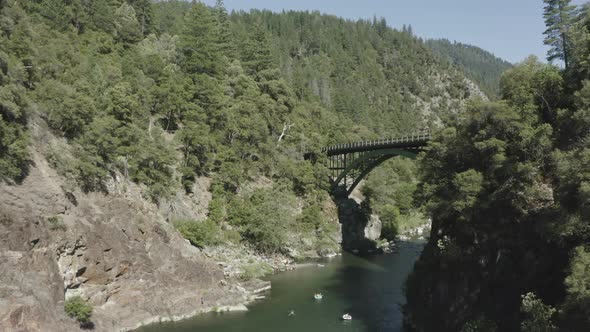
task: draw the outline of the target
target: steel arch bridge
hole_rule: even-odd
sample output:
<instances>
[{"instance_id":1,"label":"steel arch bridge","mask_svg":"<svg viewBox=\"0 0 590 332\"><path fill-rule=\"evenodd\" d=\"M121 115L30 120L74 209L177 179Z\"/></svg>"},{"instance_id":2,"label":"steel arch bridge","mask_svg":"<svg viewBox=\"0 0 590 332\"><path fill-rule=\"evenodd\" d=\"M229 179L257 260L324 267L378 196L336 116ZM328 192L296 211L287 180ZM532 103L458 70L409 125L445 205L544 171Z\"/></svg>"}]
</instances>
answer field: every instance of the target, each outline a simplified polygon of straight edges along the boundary
<instances>
[{"instance_id":1,"label":"steel arch bridge","mask_svg":"<svg viewBox=\"0 0 590 332\"><path fill-rule=\"evenodd\" d=\"M327 165L331 172L330 176L335 194L346 193L346 196L350 195L354 189L368 173L385 161L396 156L401 156L414 159L419 152L425 147L430 139L430 134L419 134L402 137L360 142L335 145L322 148L321 152L325 153L328 157Z\"/></svg>"}]
</instances>

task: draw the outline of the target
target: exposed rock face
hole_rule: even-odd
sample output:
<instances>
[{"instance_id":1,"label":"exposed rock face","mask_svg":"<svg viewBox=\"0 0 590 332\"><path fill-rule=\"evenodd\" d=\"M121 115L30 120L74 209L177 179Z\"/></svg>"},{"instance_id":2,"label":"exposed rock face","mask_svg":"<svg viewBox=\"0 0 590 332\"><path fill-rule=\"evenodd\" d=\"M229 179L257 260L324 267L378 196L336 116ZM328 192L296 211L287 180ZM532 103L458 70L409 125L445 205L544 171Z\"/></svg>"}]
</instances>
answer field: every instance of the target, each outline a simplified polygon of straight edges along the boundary
<instances>
[{"instance_id":1,"label":"exposed rock face","mask_svg":"<svg viewBox=\"0 0 590 332\"><path fill-rule=\"evenodd\" d=\"M180 237L166 221L155 205L141 199L140 191L133 188L118 192L116 183L111 186L113 193L108 195L64 191L61 185L63 181L47 164L43 158L35 156L35 166L22 184L14 186L0 185L0 331L60 331L79 330L78 324L64 314L64 299L74 295L82 295L94 308L92 320L96 331L112 331L136 328L140 324L162 319L186 317L215 306L233 306L248 300L248 289L224 281L223 270Z\"/></svg>"},{"instance_id":2,"label":"exposed rock face","mask_svg":"<svg viewBox=\"0 0 590 332\"><path fill-rule=\"evenodd\" d=\"M377 215L373 214L370 214L368 222L364 230L364 234L365 238L369 239L374 241L379 239L381 235L382 225L382 223L380 219Z\"/></svg>"},{"instance_id":3,"label":"exposed rock face","mask_svg":"<svg viewBox=\"0 0 590 332\"><path fill-rule=\"evenodd\" d=\"M207 217L209 204L212 198L210 190L211 179L207 177L197 177L192 189L192 194L186 195L183 189L179 189L174 196L161 204L160 209L160 213L169 221L173 221L179 219L203 220Z\"/></svg>"},{"instance_id":4,"label":"exposed rock face","mask_svg":"<svg viewBox=\"0 0 590 332\"><path fill-rule=\"evenodd\" d=\"M367 232L374 237L378 238L380 234L380 228L379 231L379 235L375 234L375 229L378 227L372 227L370 223L371 216L366 213L359 204L352 199L348 198L336 198L339 212L339 219L342 225L342 247L346 250L353 251L370 252L376 250L376 244L374 240L366 236Z\"/></svg>"},{"instance_id":5,"label":"exposed rock face","mask_svg":"<svg viewBox=\"0 0 590 332\"><path fill-rule=\"evenodd\" d=\"M356 187L349 197L335 197L338 208L338 213L339 219L342 225L342 247L347 250L356 251L372 251L376 250L376 245L375 241L381 236L381 231L382 225L378 216L370 213L363 207L364 196L360 190L362 187L363 181Z\"/></svg>"}]
</instances>

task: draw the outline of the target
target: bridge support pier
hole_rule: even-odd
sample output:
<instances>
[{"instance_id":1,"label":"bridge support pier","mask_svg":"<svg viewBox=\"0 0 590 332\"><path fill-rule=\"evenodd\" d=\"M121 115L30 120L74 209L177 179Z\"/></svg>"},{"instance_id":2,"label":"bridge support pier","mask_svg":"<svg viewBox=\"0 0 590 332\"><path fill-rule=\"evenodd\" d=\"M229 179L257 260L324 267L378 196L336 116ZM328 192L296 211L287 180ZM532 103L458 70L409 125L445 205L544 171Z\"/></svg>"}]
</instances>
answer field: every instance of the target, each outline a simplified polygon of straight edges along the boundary
<instances>
[{"instance_id":1,"label":"bridge support pier","mask_svg":"<svg viewBox=\"0 0 590 332\"><path fill-rule=\"evenodd\" d=\"M359 203L346 195L340 195L334 195L333 197L338 209L338 216L342 231L342 248L347 251L354 252L364 253L379 252L375 240L381 235L377 233L376 238L368 238L366 235L366 229L371 226L372 216L370 212L363 203ZM345 192L343 189L341 193Z\"/></svg>"}]
</instances>

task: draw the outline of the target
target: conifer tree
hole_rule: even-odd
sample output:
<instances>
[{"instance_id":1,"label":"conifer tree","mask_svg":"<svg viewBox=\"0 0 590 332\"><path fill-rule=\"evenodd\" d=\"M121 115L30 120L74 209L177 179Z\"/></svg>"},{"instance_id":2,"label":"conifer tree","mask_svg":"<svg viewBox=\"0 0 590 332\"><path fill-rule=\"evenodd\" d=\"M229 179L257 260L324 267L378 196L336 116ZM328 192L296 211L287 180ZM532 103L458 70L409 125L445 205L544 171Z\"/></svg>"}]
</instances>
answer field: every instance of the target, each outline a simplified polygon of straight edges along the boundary
<instances>
[{"instance_id":1,"label":"conifer tree","mask_svg":"<svg viewBox=\"0 0 590 332\"><path fill-rule=\"evenodd\" d=\"M546 36L544 43L551 47L547 54L547 58L550 62L556 59L563 60L566 68L568 69L570 48L568 37L568 31L572 24L574 15L575 6L570 5L571 0L544 0L545 5L544 10L544 17L547 28L544 33Z\"/></svg>"},{"instance_id":2,"label":"conifer tree","mask_svg":"<svg viewBox=\"0 0 590 332\"><path fill-rule=\"evenodd\" d=\"M126 3L124 3L115 11L114 20L115 28L117 40L128 43L133 43L139 41L141 38L141 28L140 24L137 20L135 11L133 7Z\"/></svg>"},{"instance_id":3,"label":"conifer tree","mask_svg":"<svg viewBox=\"0 0 590 332\"><path fill-rule=\"evenodd\" d=\"M219 46L217 40L217 32L215 19L210 10L203 3L194 3L191 8L185 19L185 26L180 39L179 48L182 58L183 69L191 74L207 74L213 76L219 75L221 68L219 60L220 56Z\"/></svg>"},{"instance_id":4,"label":"conifer tree","mask_svg":"<svg viewBox=\"0 0 590 332\"><path fill-rule=\"evenodd\" d=\"M215 11L217 25L218 40L220 51L230 60L236 59L236 50L231 29L228 14L224 4L224 0L216 0Z\"/></svg>"},{"instance_id":5,"label":"conifer tree","mask_svg":"<svg viewBox=\"0 0 590 332\"><path fill-rule=\"evenodd\" d=\"M272 68L273 60L271 50L271 44L268 36L266 32L263 28L261 22L256 22L254 25L249 37L243 46L242 61L244 66L251 74L258 73L264 70Z\"/></svg>"},{"instance_id":6,"label":"conifer tree","mask_svg":"<svg viewBox=\"0 0 590 332\"><path fill-rule=\"evenodd\" d=\"M128 2L135 10L137 18L141 28L141 32L143 36L145 36L152 32L154 23L153 22L153 17L152 2L149 0L128 0Z\"/></svg>"},{"instance_id":7,"label":"conifer tree","mask_svg":"<svg viewBox=\"0 0 590 332\"><path fill-rule=\"evenodd\" d=\"M108 33L113 33L114 31L113 16L116 9L120 7L121 4L119 0L91 1L84 0L85 9L89 18L90 27L94 29L101 30Z\"/></svg>"}]
</instances>

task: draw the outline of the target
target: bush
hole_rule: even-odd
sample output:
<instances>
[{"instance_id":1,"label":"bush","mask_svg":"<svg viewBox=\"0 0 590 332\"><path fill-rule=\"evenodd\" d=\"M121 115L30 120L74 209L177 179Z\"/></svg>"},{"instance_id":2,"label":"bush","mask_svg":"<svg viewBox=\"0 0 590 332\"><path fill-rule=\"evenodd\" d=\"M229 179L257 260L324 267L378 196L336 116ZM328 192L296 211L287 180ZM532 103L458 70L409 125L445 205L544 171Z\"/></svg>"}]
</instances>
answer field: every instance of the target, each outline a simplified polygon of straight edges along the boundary
<instances>
[{"instance_id":1,"label":"bush","mask_svg":"<svg viewBox=\"0 0 590 332\"><path fill-rule=\"evenodd\" d=\"M259 278L271 273L272 273L273 269L268 263L262 262L256 262L252 263L246 264L241 267L244 272L239 278L245 281L255 278Z\"/></svg>"},{"instance_id":2,"label":"bush","mask_svg":"<svg viewBox=\"0 0 590 332\"><path fill-rule=\"evenodd\" d=\"M215 222L209 219L200 222L190 220L178 221L175 224L176 229L193 245L200 248L213 245L220 244L221 242L221 229Z\"/></svg>"},{"instance_id":3,"label":"bush","mask_svg":"<svg viewBox=\"0 0 590 332\"><path fill-rule=\"evenodd\" d=\"M496 332L497 328L496 324L492 321L482 318L478 318L480 319L473 320L466 323L461 330L461 332Z\"/></svg>"},{"instance_id":4,"label":"bush","mask_svg":"<svg viewBox=\"0 0 590 332\"><path fill-rule=\"evenodd\" d=\"M294 226L295 220L294 214L296 203L296 198L294 194L283 187L277 186L277 188L269 189L256 189L251 196L246 198L236 197L229 202L228 213L228 220L231 225L238 227L242 238L251 244L259 251L269 253L274 253L279 251L284 247L287 242L287 232Z\"/></svg>"},{"instance_id":5,"label":"bush","mask_svg":"<svg viewBox=\"0 0 590 332\"><path fill-rule=\"evenodd\" d=\"M47 220L49 224L49 229L52 230L56 230L65 231L66 229L66 225L65 225L60 217L53 215L55 216L48 217Z\"/></svg>"},{"instance_id":6,"label":"bush","mask_svg":"<svg viewBox=\"0 0 590 332\"><path fill-rule=\"evenodd\" d=\"M525 319L521 323L521 330L524 332L546 332L555 331L556 329L551 320L553 315L556 313L556 310L550 306L545 304L533 293L530 292L522 296L521 312L525 315Z\"/></svg>"},{"instance_id":7,"label":"bush","mask_svg":"<svg viewBox=\"0 0 590 332\"><path fill-rule=\"evenodd\" d=\"M382 222L382 228L381 237L390 241L395 239L395 238L399 233L399 228L398 224L400 215L399 207L387 204L382 208L380 217Z\"/></svg>"},{"instance_id":8,"label":"bush","mask_svg":"<svg viewBox=\"0 0 590 332\"><path fill-rule=\"evenodd\" d=\"M82 324L86 324L90 322L90 320L92 313L92 307L84 300L79 296L75 296L65 301L65 312L71 317L75 319Z\"/></svg>"}]
</instances>

